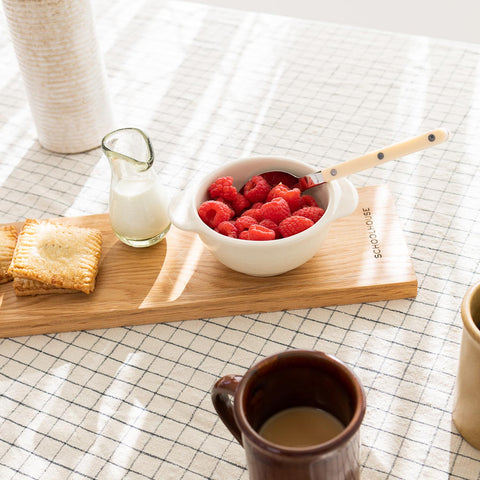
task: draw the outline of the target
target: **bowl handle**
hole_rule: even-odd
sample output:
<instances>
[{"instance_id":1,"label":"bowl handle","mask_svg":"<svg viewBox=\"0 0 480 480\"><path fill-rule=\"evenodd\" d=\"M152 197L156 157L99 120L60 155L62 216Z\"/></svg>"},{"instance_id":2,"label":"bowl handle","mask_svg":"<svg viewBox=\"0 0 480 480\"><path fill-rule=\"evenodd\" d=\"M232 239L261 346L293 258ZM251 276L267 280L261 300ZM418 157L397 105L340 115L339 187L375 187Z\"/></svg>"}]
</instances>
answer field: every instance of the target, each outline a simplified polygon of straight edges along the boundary
<instances>
[{"instance_id":1,"label":"bowl handle","mask_svg":"<svg viewBox=\"0 0 480 480\"><path fill-rule=\"evenodd\" d=\"M349 180L344 178L342 179L335 180L338 184L341 190L341 196L340 194L341 201L336 211L334 212L332 220L336 220L345 216L349 215L354 212L358 205L359 198L357 189L353 185Z\"/></svg>"},{"instance_id":2,"label":"bowl handle","mask_svg":"<svg viewBox=\"0 0 480 480\"><path fill-rule=\"evenodd\" d=\"M182 230L189 231L195 230L194 223L193 219L191 217L192 211L188 202L185 196L185 192L181 191L173 196L170 202L169 207L169 216L172 223L178 228Z\"/></svg>"}]
</instances>

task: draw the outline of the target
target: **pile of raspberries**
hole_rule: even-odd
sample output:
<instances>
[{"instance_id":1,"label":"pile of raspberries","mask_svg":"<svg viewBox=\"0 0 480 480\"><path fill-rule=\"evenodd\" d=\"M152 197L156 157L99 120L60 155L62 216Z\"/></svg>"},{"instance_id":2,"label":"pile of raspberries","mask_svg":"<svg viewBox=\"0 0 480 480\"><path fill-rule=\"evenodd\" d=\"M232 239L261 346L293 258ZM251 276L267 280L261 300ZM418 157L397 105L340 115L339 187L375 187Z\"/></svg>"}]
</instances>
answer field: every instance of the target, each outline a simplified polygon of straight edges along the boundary
<instances>
[{"instance_id":1,"label":"pile of raspberries","mask_svg":"<svg viewBox=\"0 0 480 480\"><path fill-rule=\"evenodd\" d=\"M304 181L299 183L295 177L283 172L270 172L254 176L238 191L233 185L233 177L227 176L218 178L208 189L208 200L202 203L198 209L198 214L204 223L219 233L234 238L259 241L279 239L291 236L309 228L323 216L325 210L319 206L311 195L301 193L309 186Z\"/></svg>"}]
</instances>

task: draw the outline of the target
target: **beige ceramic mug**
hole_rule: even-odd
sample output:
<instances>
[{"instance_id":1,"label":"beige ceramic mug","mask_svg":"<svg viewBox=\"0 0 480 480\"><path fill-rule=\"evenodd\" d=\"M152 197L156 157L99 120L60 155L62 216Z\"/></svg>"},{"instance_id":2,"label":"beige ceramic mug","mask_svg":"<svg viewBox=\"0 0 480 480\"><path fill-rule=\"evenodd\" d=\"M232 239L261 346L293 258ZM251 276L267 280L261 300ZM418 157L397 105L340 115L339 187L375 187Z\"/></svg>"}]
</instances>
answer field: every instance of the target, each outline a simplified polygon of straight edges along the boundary
<instances>
[{"instance_id":1,"label":"beige ceramic mug","mask_svg":"<svg viewBox=\"0 0 480 480\"><path fill-rule=\"evenodd\" d=\"M480 450L480 329L480 282L469 289L462 302L461 313L463 324L463 329L456 388L456 395L453 413L453 421L464 439L476 448Z\"/></svg>"}]
</instances>

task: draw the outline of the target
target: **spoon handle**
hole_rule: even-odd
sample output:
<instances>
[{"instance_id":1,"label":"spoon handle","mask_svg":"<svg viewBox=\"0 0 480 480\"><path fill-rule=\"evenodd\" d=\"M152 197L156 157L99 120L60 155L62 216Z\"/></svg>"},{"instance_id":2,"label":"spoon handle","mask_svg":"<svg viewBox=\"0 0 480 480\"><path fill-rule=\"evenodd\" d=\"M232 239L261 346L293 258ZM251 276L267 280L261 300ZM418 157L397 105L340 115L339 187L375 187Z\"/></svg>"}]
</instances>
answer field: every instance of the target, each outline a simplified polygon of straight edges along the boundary
<instances>
[{"instance_id":1,"label":"spoon handle","mask_svg":"<svg viewBox=\"0 0 480 480\"><path fill-rule=\"evenodd\" d=\"M324 181L329 181L347 176L399 158L433 146L444 142L449 138L449 133L446 129L439 128L390 146L366 154L356 158L327 168L321 171Z\"/></svg>"}]
</instances>

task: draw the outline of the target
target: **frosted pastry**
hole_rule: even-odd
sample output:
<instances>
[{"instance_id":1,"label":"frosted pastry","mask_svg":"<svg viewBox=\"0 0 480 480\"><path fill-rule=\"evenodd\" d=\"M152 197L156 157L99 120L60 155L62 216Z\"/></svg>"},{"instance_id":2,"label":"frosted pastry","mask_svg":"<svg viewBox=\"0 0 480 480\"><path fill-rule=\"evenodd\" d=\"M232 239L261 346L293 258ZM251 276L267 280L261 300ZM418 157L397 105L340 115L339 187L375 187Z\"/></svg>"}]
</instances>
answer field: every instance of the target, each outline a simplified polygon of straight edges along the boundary
<instances>
[{"instance_id":1,"label":"frosted pastry","mask_svg":"<svg viewBox=\"0 0 480 480\"><path fill-rule=\"evenodd\" d=\"M90 293L94 290L96 277L101 253L102 239L101 232L96 229L37 220L27 219L19 236L9 271L14 278L34 280L52 287ZM29 286L21 285L20 279L17 283L17 291L28 290ZM39 293L50 293L43 291L45 287L37 285Z\"/></svg>"},{"instance_id":2,"label":"frosted pastry","mask_svg":"<svg viewBox=\"0 0 480 480\"><path fill-rule=\"evenodd\" d=\"M13 225L2 225L0 228L0 283L5 283L12 280L13 277L8 273L8 269L11 263L15 248L17 240L18 233L16 227Z\"/></svg>"}]
</instances>

